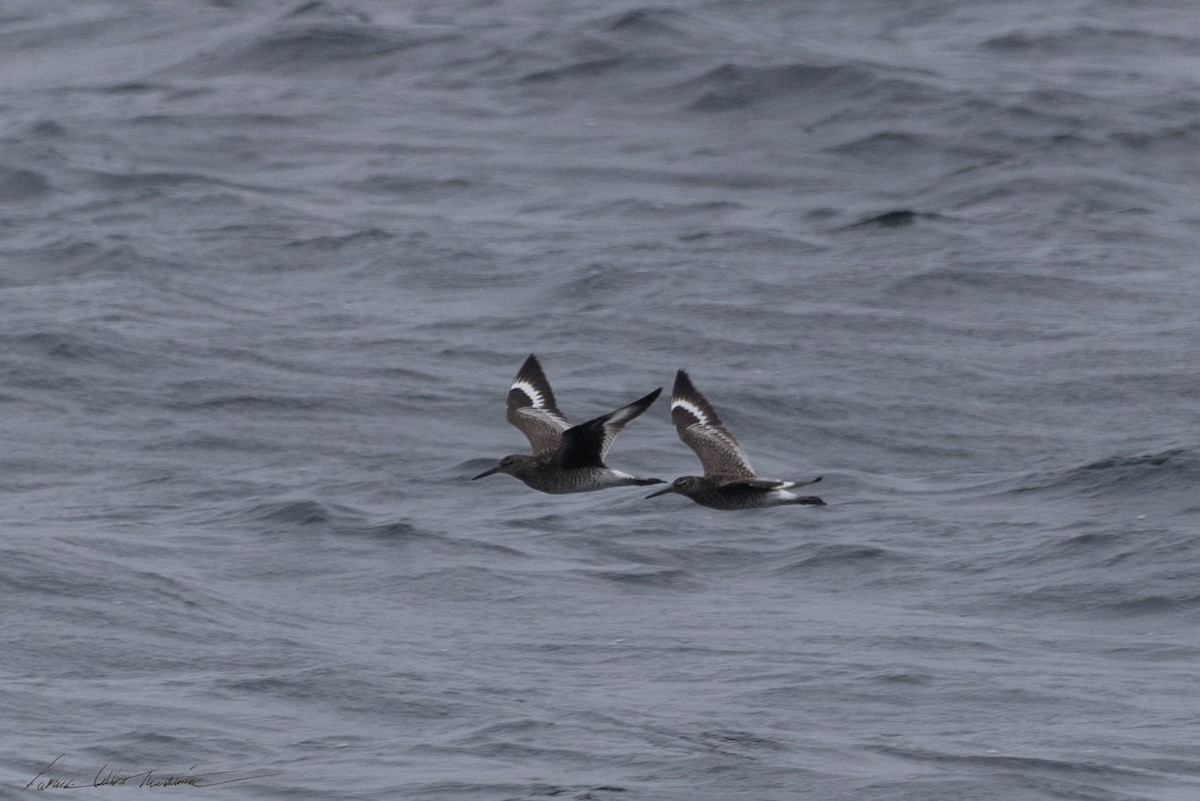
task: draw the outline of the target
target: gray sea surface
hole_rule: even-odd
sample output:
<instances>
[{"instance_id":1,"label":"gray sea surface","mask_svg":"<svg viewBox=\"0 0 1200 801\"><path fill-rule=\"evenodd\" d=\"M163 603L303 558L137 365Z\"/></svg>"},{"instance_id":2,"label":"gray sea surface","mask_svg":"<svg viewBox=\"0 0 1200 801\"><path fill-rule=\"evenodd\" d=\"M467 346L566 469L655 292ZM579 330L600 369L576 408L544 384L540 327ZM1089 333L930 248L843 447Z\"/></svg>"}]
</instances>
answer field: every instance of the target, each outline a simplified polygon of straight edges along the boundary
<instances>
[{"instance_id":1,"label":"gray sea surface","mask_svg":"<svg viewBox=\"0 0 1200 801\"><path fill-rule=\"evenodd\" d=\"M651 4L534 0L268 2L264 0L7 0L0 16L0 797L652 801L1194 801L1200 797L1200 11L1191 1L673 0ZM685 367L765 476L822 480L823 506L722 513L638 488L544 496L505 476L467 480L527 443L503 418L507 385L528 353L539 354L565 414L580 422L644 395ZM616 439L610 465L669 480L699 470L660 401Z\"/></svg>"}]
</instances>

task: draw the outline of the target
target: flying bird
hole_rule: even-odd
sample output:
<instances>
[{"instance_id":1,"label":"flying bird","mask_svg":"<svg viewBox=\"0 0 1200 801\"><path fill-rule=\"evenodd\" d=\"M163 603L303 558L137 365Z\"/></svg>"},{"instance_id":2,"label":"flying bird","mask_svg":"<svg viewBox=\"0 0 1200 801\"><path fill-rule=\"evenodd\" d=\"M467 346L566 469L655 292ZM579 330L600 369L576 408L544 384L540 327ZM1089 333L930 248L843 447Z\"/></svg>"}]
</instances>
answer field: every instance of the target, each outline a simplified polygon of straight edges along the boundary
<instances>
[{"instance_id":1,"label":"flying bird","mask_svg":"<svg viewBox=\"0 0 1200 801\"><path fill-rule=\"evenodd\" d=\"M793 504L806 505L825 505L824 501L817 496L798 495L787 490L822 481L820 476L810 481L796 482L759 477L751 467L743 449L722 423L714 408L694 386L685 370L678 370L675 380L671 400L671 416L679 438L695 452L703 467L703 476L681 476L667 487L648 496L650 498L672 493L680 494L703 506L723 510L733 510Z\"/></svg>"},{"instance_id":2,"label":"flying bird","mask_svg":"<svg viewBox=\"0 0 1200 801\"><path fill-rule=\"evenodd\" d=\"M472 480L498 473L510 475L539 491L558 494L584 492L631 485L640 486L665 483L662 479L638 477L607 467L604 459L614 439L628 423L643 413L661 395L662 387L627 405L573 427L557 406L551 387L536 356L529 355L514 379L508 392L506 419L525 434L532 447L532 454L514 454L503 457L495 467L473 476Z\"/></svg>"}]
</instances>

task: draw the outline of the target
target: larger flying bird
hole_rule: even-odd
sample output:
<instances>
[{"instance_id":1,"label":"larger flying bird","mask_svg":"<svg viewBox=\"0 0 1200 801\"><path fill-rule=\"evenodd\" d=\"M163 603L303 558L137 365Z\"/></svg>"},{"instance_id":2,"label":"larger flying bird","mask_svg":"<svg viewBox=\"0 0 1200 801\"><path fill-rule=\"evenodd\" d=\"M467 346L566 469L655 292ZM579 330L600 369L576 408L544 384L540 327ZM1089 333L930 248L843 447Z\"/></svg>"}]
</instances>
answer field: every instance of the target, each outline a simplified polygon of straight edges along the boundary
<instances>
[{"instance_id":1,"label":"larger flying bird","mask_svg":"<svg viewBox=\"0 0 1200 801\"><path fill-rule=\"evenodd\" d=\"M624 426L644 412L661 395L661 387L632 403L573 427L557 406L549 383L535 355L530 355L512 382L507 398L507 420L525 434L532 447L532 454L514 454L503 457L496 466L475 476L471 480L498 473L511 475L534 489L549 493L576 493L632 485L641 486L664 483L663 479L638 477L607 467L604 459L614 439Z\"/></svg>"},{"instance_id":2,"label":"larger flying bird","mask_svg":"<svg viewBox=\"0 0 1200 801\"><path fill-rule=\"evenodd\" d=\"M646 497L651 498L670 493L680 494L701 505L720 510L733 510L790 504L811 505L824 505L824 500L815 496L798 495L786 490L819 482L821 477L805 482L794 482L759 477L752 469L742 448L722 423L713 407L695 387L684 370L679 370L674 381L671 403L671 416L680 439L696 453L703 467L704 476L685 476L678 478L665 488Z\"/></svg>"}]
</instances>

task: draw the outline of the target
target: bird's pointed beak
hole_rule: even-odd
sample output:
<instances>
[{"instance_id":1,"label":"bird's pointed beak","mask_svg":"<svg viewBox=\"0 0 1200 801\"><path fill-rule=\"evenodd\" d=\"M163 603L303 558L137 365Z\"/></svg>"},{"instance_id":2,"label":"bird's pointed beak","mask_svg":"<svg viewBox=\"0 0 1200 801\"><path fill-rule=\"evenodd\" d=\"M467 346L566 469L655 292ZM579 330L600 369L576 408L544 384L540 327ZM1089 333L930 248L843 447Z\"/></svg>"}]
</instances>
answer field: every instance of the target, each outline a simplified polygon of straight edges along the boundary
<instances>
[{"instance_id":1,"label":"bird's pointed beak","mask_svg":"<svg viewBox=\"0 0 1200 801\"><path fill-rule=\"evenodd\" d=\"M500 466L498 465L481 473L472 477L470 480L476 480L496 473L500 470Z\"/></svg>"},{"instance_id":2,"label":"bird's pointed beak","mask_svg":"<svg viewBox=\"0 0 1200 801\"><path fill-rule=\"evenodd\" d=\"M675 491L673 485L669 485L665 488L645 496L645 500L646 499L652 498L671 493Z\"/></svg>"}]
</instances>

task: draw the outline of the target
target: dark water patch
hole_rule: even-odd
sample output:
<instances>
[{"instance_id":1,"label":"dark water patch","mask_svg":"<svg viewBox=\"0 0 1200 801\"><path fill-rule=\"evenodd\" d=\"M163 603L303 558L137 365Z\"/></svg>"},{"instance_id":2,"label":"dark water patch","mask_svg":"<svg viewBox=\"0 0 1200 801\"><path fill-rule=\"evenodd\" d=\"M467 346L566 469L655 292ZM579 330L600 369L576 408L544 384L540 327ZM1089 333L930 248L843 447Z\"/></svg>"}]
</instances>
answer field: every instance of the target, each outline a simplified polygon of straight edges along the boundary
<instances>
[{"instance_id":1,"label":"dark water patch","mask_svg":"<svg viewBox=\"0 0 1200 801\"><path fill-rule=\"evenodd\" d=\"M310 500L297 500L262 503L236 513L236 517L244 521L256 523L269 529L307 527L327 527L335 517L334 512L328 507L316 501Z\"/></svg>"},{"instance_id":2,"label":"dark water patch","mask_svg":"<svg viewBox=\"0 0 1200 801\"><path fill-rule=\"evenodd\" d=\"M639 198L619 198L586 206L574 214L570 215L570 219L582 219L595 220L606 217L625 218L642 221L655 217L668 219L682 217L701 217L709 221L733 214L746 208L743 204L733 201L718 200L669 202L647 200ZM760 234L768 238L770 234ZM682 237L681 241L691 241ZM751 235L758 232L745 232Z\"/></svg>"},{"instance_id":3,"label":"dark water patch","mask_svg":"<svg viewBox=\"0 0 1200 801\"><path fill-rule=\"evenodd\" d=\"M949 768L970 766L1019 775L1042 774L1058 774L1083 775L1098 780L1104 778L1115 779L1134 779L1143 777L1142 771L1087 759L1059 759L1037 756L1018 756L1002 754L952 753L927 749L883 745L871 747L876 752L920 763L931 763Z\"/></svg>"},{"instance_id":4,"label":"dark water patch","mask_svg":"<svg viewBox=\"0 0 1200 801\"><path fill-rule=\"evenodd\" d=\"M1137 618L1147 617L1151 618L1182 613L1194 613L1200 610L1200 593L1183 591L1177 595L1154 594L1103 604L1102 610L1113 616ZM1192 575L1192 580L1198 577Z\"/></svg>"},{"instance_id":5,"label":"dark water patch","mask_svg":"<svg viewBox=\"0 0 1200 801\"><path fill-rule=\"evenodd\" d=\"M143 196L149 194L170 194L182 187L190 185L213 186L233 186L218 178L191 172L116 172L90 171L90 177L94 188L103 192L123 192L136 191Z\"/></svg>"},{"instance_id":6,"label":"dark water patch","mask_svg":"<svg viewBox=\"0 0 1200 801\"><path fill-rule=\"evenodd\" d=\"M613 56L593 59L554 68L535 71L522 76L518 82L532 84L558 82L575 82L605 75L621 67L627 63L626 58Z\"/></svg>"},{"instance_id":7,"label":"dark water patch","mask_svg":"<svg viewBox=\"0 0 1200 801\"><path fill-rule=\"evenodd\" d=\"M85 338L80 335L63 331L37 331L9 337L0 337L0 340L6 340L10 349L21 350L46 358L71 362L103 362L115 354L92 339Z\"/></svg>"},{"instance_id":8,"label":"dark water patch","mask_svg":"<svg viewBox=\"0 0 1200 801\"><path fill-rule=\"evenodd\" d=\"M811 91L822 85L835 85L840 81L848 82L861 81L863 76L855 71L836 67L815 67L797 64L772 67L748 67L728 62L674 88L682 95L699 95L685 105L686 110L705 112L727 112L762 103L782 95Z\"/></svg>"},{"instance_id":9,"label":"dark water patch","mask_svg":"<svg viewBox=\"0 0 1200 801\"><path fill-rule=\"evenodd\" d=\"M353 247L366 247L374 251L380 244L388 242L396 237L392 234L377 227L340 235L328 235L291 240L285 243L284 247L321 252L334 252Z\"/></svg>"},{"instance_id":10,"label":"dark water patch","mask_svg":"<svg viewBox=\"0 0 1200 801\"><path fill-rule=\"evenodd\" d=\"M730 529L728 541L700 543L685 539L677 546L662 549L663 560L699 576L710 576L717 572L746 571L751 574L756 574L763 569L764 563L770 563L778 557L778 545L774 532L758 538L747 530ZM676 534L685 533L687 529L676 524L670 533ZM686 506L676 512L689 515L692 510ZM697 509L702 514L708 510Z\"/></svg>"},{"instance_id":11,"label":"dark water patch","mask_svg":"<svg viewBox=\"0 0 1200 801\"><path fill-rule=\"evenodd\" d=\"M259 36L252 42L235 44L203 59L209 69L221 72L252 72L287 75L297 70L306 70L316 74L345 75L348 68L356 64L372 64L403 52L426 46L462 41L461 35L455 34L421 32L352 20L340 21L289 21L276 30Z\"/></svg>"},{"instance_id":12,"label":"dark water patch","mask_svg":"<svg viewBox=\"0 0 1200 801\"><path fill-rule=\"evenodd\" d=\"M206 156L234 156L258 165L262 156L260 148L264 139L276 135L282 137L293 134L300 121L299 117L273 112L267 109L250 109L252 110L205 114L203 120L207 129L220 132L204 139L198 146L197 153ZM151 129L154 136L181 135L190 139L197 126L197 116L191 112L170 113L162 109L167 103L156 105L154 111L130 117L126 122L130 125ZM285 190L277 185L269 189L274 196L284 196ZM227 177L232 179L245 173L242 168L229 173ZM253 187L230 180L227 186Z\"/></svg>"},{"instance_id":13,"label":"dark water patch","mask_svg":"<svg viewBox=\"0 0 1200 801\"><path fill-rule=\"evenodd\" d=\"M217 395L185 401L173 404L174 408L204 411L231 411L270 414L301 411L310 412L329 405L326 397L310 397L241 393L239 394Z\"/></svg>"},{"instance_id":14,"label":"dark water patch","mask_svg":"<svg viewBox=\"0 0 1200 801\"><path fill-rule=\"evenodd\" d=\"M1011 572L1003 591L1013 608L1059 616L1116 619L1128 618L1158 620L1178 615L1193 616L1200 610L1200 593L1196 592L1197 571L1184 569L1173 571L1156 568L1142 568L1119 573L1110 568L1057 562L1042 564L1037 572L1023 577L1021 572ZM1051 564L1055 564L1062 578L1047 579Z\"/></svg>"},{"instance_id":15,"label":"dark water patch","mask_svg":"<svg viewBox=\"0 0 1200 801\"><path fill-rule=\"evenodd\" d=\"M363 526L361 513L350 507L307 499L264 501L223 509L206 522L237 528L248 525L259 531L267 533L313 531L329 532L346 531L360 531ZM396 523L398 533L404 531L405 523Z\"/></svg>"},{"instance_id":16,"label":"dark water patch","mask_svg":"<svg viewBox=\"0 0 1200 801\"><path fill-rule=\"evenodd\" d=\"M791 750L789 744L781 740L743 729L706 726L702 724L685 723L673 729L657 728L643 731L643 737L653 745L695 753L755 760Z\"/></svg>"},{"instance_id":17,"label":"dark water patch","mask_svg":"<svg viewBox=\"0 0 1200 801\"><path fill-rule=\"evenodd\" d=\"M1055 546L1056 550L1066 555L1083 554L1093 554L1099 552L1108 552L1115 548L1119 548L1126 543L1128 538L1121 534L1109 531L1093 531L1091 525L1081 523L1072 527L1089 529L1082 533L1068 536L1064 539L1056 541Z\"/></svg>"},{"instance_id":18,"label":"dark water patch","mask_svg":"<svg viewBox=\"0 0 1200 801\"><path fill-rule=\"evenodd\" d=\"M856 570L881 568L888 564L901 561L895 552L878 546L845 544L827 544L814 547L806 546L802 549L795 549L805 554L801 557L789 560L784 564L773 569L772 573L779 575L802 574L813 572L823 572L833 569L848 568Z\"/></svg>"},{"instance_id":19,"label":"dark water patch","mask_svg":"<svg viewBox=\"0 0 1200 801\"><path fill-rule=\"evenodd\" d=\"M1106 653L1143 665L1165 663L1195 664L1200 655L1200 643L1169 641L1154 634L1150 634L1143 638L1132 639L1106 649Z\"/></svg>"},{"instance_id":20,"label":"dark water patch","mask_svg":"<svg viewBox=\"0 0 1200 801\"><path fill-rule=\"evenodd\" d=\"M1173 49L1184 54L1194 52L1195 38L1177 32L1153 31L1129 27L1107 27L1089 23L1080 23L1067 27L1040 31L1033 27L1015 30L985 39L982 47L1000 54L1023 57L1041 56L1058 60L1076 56L1090 55L1103 59L1117 55L1122 58L1138 55L1156 59Z\"/></svg>"},{"instance_id":21,"label":"dark water patch","mask_svg":"<svg viewBox=\"0 0 1200 801\"><path fill-rule=\"evenodd\" d=\"M457 176L444 178L409 174L378 174L366 179L347 184L348 188L354 189L365 193L405 199L426 199L460 195L471 192L473 196L485 189L486 185L472 178Z\"/></svg>"},{"instance_id":22,"label":"dark water patch","mask_svg":"<svg viewBox=\"0 0 1200 801\"><path fill-rule=\"evenodd\" d=\"M0 286L40 286L65 277L74 277L91 270L116 266L120 261L121 249L91 239L81 239L57 229L43 240L25 248L11 242L3 252L9 267L0 278Z\"/></svg>"},{"instance_id":23,"label":"dark water patch","mask_svg":"<svg viewBox=\"0 0 1200 801\"><path fill-rule=\"evenodd\" d=\"M905 130L896 130L890 128L863 134L854 128L849 140L825 148L825 152L839 157L859 171L872 166L888 170L900 168L909 173L941 172L956 164L974 164L978 154L957 152L951 144L931 135Z\"/></svg>"},{"instance_id":24,"label":"dark water patch","mask_svg":"<svg viewBox=\"0 0 1200 801\"><path fill-rule=\"evenodd\" d=\"M854 64L824 64L792 63L760 66L728 62L696 77L675 84L669 91L683 102L683 110L701 113L717 114L749 110L771 110L784 103L797 112L790 118L798 125L836 118L849 104L862 104L876 98L886 98L892 103L897 95L916 97L927 95L928 91L919 85L892 78L881 78L870 68Z\"/></svg>"},{"instance_id":25,"label":"dark water patch","mask_svg":"<svg viewBox=\"0 0 1200 801\"><path fill-rule=\"evenodd\" d=\"M520 600L524 598L526 589L537 578L520 576L509 572L477 565L461 565L444 567L417 572L405 577L403 590L414 592L431 598L452 601L499 603L510 600Z\"/></svg>"},{"instance_id":26,"label":"dark water patch","mask_svg":"<svg viewBox=\"0 0 1200 801\"><path fill-rule=\"evenodd\" d=\"M351 20L363 25L371 24L372 19L367 12L342 5L334 5L323 0L314 0L310 2L302 3L284 15L284 19L315 19L335 21L340 20Z\"/></svg>"},{"instance_id":27,"label":"dark water patch","mask_svg":"<svg viewBox=\"0 0 1200 801\"><path fill-rule=\"evenodd\" d=\"M410 523L402 521L395 521L384 523L345 528L345 533L351 533L388 542L409 542L429 536L427 532Z\"/></svg>"},{"instance_id":28,"label":"dark water patch","mask_svg":"<svg viewBox=\"0 0 1200 801\"><path fill-rule=\"evenodd\" d=\"M50 119L41 119L29 125L27 129L29 137L36 140L55 139L63 137L67 135L68 131L64 124L56 120Z\"/></svg>"},{"instance_id":29,"label":"dark water patch","mask_svg":"<svg viewBox=\"0 0 1200 801\"><path fill-rule=\"evenodd\" d=\"M686 18L686 14L681 10L663 7L643 7L628 10L613 16L606 17L601 24L608 32L626 37L652 37L656 39L664 35L683 36L680 25Z\"/></svg>"},{"instance_id":30,"label":"dark water patch","mask_svg":"<svg viewBox=\"0 0 1200 801\"><path fill-rule=\"evenodd\" d=\"M1106 219L1112 224L1129 215L1147 216L1172 205L1174 199L1160 182L1096 167L1064 166L1054 164L1033 168L1007 166L974 171L944 182L935 191L934 200L943 211L995 221L1017 220L1029 226L1027 235L1042 234L1067 228L1076 228L1085 218ZM1013 147L1027 147L1019 138L1014 137ZM998 210L1004 217L996 217Z\"/></svg>"},{"instance_id":31,"label":"dark water patch","mask_svg":"<svg viewBox=\"0 0 1200 801\"><path fill-rule=\"evenodd\" d=\"M1182 490L1191 489L1200 484L1200 452L1193 448L1179 447L1156 452L1134 455L1114 455L1071 468L1044 472L1024 478L1009 492L1016 494L1039 492L1068 492L1086 497L1121 497L1165 490Z\"/></svg>"},{"instance_id":32,"label":"dark water patch","mask_svg":"<svg viewBox=\"0 0 1200 801\"><path fill-rule=\"evenodd\" d=\"M579 801L593 801L598 798L598 794L621 793L627 792L626 788L616 785L600 785L586 788L577 794L576 797Z\"/></svg>"},{"instance_id":33,"label":"dark water patch","mask_svg":"<svg viewBox=\"0 0 1200 801\"><path fill-rule=\"evenodd\" d=\"M867 217L844 227L849 229L869 227L884 228L898 228L913 225L923 219L937 219L939 215L925 212L919 212L909 209L897 209Z\"/></svg>"},{"instance_id":34,"label":"dark water patch","mask_svg":"<svg viewBox=\"0 0 1200 801\"><path fill-rule=\"evenodd\" d=\"M60 599L69 603L72 598L87 598L100 603L100 608L81 608L69 613L87 617L97 614L109 615L116 611L109 606L126 592L125 586L111 577L125 573L128 567L118 560L106 558L82 548L72 548L71 558L64 558L64 550L60 543L47 543L47 552L37 552L29 549L9 550L4 553L6 567L0 574L0 588L15 593L24 599L37 595ZM53 557L48 549L54 544Z\"/></svg>"},{"instance_id":35,"label":"dark water patch","mask_svg":"<svg viewBox=\"0 0 1200 801\"><path fill-rule=\"evenodd\" d=\"M449 741L462 745L469 745L477 743L488 743L497 740L511 740L530 741L559 731L560 727L549 721L532 718L518 718L490 724Z\"/></svg>"},{"instance_id":36,"label":"dark water patch","mask_svg":"<svg viewBox=\"0 0 1200 801\"><path fill-rule=\"evenodd\" d=\"M1009 265L981 263L970 265L933 267L893 280L886 294L890 304L898 300L927 303L932 299L956 300L966 303L982 302L996 305L1020 300L1055 306L1092 300L1096 302L1137 300L1128 291L1087 280L1041 274ZM1044 327L1038 331L1039 336L1046 336Z\"/></svg>"},{"instance_id":37,"label":"dark water patch","mask_svg":"<svg viewBox=\"0 0 1200 801\"><path fill-rule=\"evenodd\" d=\"M499 522L504 528L526 530L547 533L557 533L574 529L576 521L572 515L568 513L541 512L522 517L509 518ZM534 491L521 488L516 487L537 497ZM495 466L495 460L491 460L490 465Z\"/></svg>"},{"instance_id":38,"label":"dark water patch","mask_svg":"<svg viewBox=\"0 0 1200 801\"><path fill-rule=\"evenodd\" d=\"M268 432L264 431L252 433L226 425L222 431L208 431L196 429L159 437L144 444L141 449L159 456L171 454L190 453L192 457L206 459L232 457L247 466L252 464L261 465L265 454L274 454L287 449ZM234 487L248 488L254 486L255 478L245 477L218 488L207 488L201 492L227 492ZM159 427L164 427L164 420L157 419L152 422ZM166 427L174 428L175 422L165 422ZM189 479L176 479L176 486Z\"/></svg>"},{"instance_id":39,"label":"dark water patch","mask_svg":"<svg viewBox=\"0 0 1200 801\"><path fill-rule=\"evenodd\" d=\"M294 701L334 702L341 705L354 698L376 698L382 691L375 683L356 677L357 672L348 665L324 665L274 671L270 673L216 678L213 682L213 689L231 697L264 695L284 698Z\"/></svg>"},{"instance_id":40,"label":"dark water patch","mask_svg":"<svg viewBox=\"0 0 1200 801\"><path fill-rule=\"evenodd\" d=\"M742 227L726 222L747 209L743 204L714 202L679 208L680 213L706 218L707 227L685 231L677 236L678 241L687 245L693 253L740 259L752 251L765 261L777 255L789 260L773 271L762 266L753 273L739 275L740 287L760 289L777 296L780 292L779 280L806 280L809 276L807 267L795 264L796 260L824 252L825 248L803 237L801 232L788 232Z\"/></svg>"},{"instance_id":41,"label":"dark water patch","mask_svg":"<svg viewBox=\"0 0 1200 801\"><path fill-rule=\"evenodd\" d=\"M98 744L97 752L109 758L123 762L129 759L130 754L153 753L165 753L174 755L193 746L192 738L180 734L163 730L156 730L151 726L146 728L133 728L125 731L112 733L109 742ZM154 772L160 776L169 774L178 776L200 775L192 768L182 768L177 773L159 769ZM137 782L131 781L129 786L137 786ZM120 774L120 770L114 767L114 773Z\"/></svg>"},{"instance_id":42,"label":"dark water patch","mask_svg":"<svg viewBox=\"0 0 1200 801\"><path fill-rule=\"evenodd\" d=\"M164 87L152 83L136 82L124 82L103 87L99 90L102 94L115 95L144 95L153 93L163 91Z\"/></svg>"},{"instance_id":43,"label":"dark water patch","mask_svg":"<svg viewBox=\"0 0 1200 801\"><path fill-rule=\"evenodd\" d=\"M640 567L636 568L593 570L579 571L584 575L630 590L686 590L693 591L703 588L704 582L690 571L678 568L665 568Z\"/></svg>"},{"instance_id":44,"label":"dark water patch","mask_svg":"<svg viewBox=\"0 0 1200 801\"><path fill-rule=\"evenodd\" d=\"M465 537L442 534L405 521L382 522L384 523L362 524L345 523L337 526L336 533L340 535L363 537L389 546L418 547L424 550L428 555L443 554L463 555L468 554L479 554L492 557L508 557L529 558L528 554L517 548L503 544Z\"/></svg>"},{"instance_id":45,"label":"dark water patch","mask_svg":"<svg viewBox=\"0 0 1200 801\"><path fill-rule=\"evenodd\" d=\"M607 794L626 792L625 788L615 785L565 785L540 782L497 782L438 781L405 784L404 798L440 801L451 798L469 801L536 801L550 799L581 801L598 801L615 797ZM438 757L449 754L450 764L463 762L454 749L423 745L412 749L415 754Z\"/></svg>"},{"instance_id":46,"label":"dark water patch","mask_svg":"<svg viewBox=\"0 0 1200 801\"><path fill-rule=\"evenodd\" d=\"M1017 508L988 507L970 549L954 549L940 557L946 569L967 581L962 585L972 604L998 605L1018 612L1101 619L1191 613L1196 610L1200 572L1194 566L1200 556L1200 537L1163 526L1174 515L1158 515L1154 521L1143 519L1151 516L1115 510L1094 510L1090 504L1079 504L1074 490L1066 494L1054 493L1045 501L1033 501L1022 494ZM1069 520L1055 528L1050 520ZM1010 498L1005 490L993 498ZM965 509L973 503L964 495Z\"/></svg>"},{"instance_id":47,"label":"dark water patch","mask_svg":"<svg viewBox=\"0 0 1200 801\"><path fill-rule=\"evenodd\" d=\"M265 37L244 52L245 62L261 69L270 69L284 65L319 66L343 61L379 57L413 45L417 41L394 31L390 32L377 28L348 24L325 23L276 32Z\"/></svg>"},{"instance_id":48,"label":"dark water patch","mask_svg":"<svg viewBox=\"0 0 1200 801\"><path fill-rule=\"evenodd\" d=\"M0 203L12 203L29 202L51 193L51 185L47 176L40 172L26 168L16 168L0 165Z\"/></svg>"},{"instance_id":49,"label":"dark water patch","mask_svg":"<svg viewBox=\"0 0 1200 801\"><path fill-rule=\"evenodd\" d=\"M884 685L909 686L913 687L922 686L927 686L935 684L935 677L930 674L899 670L885 670L861 676L863 680Z\"/></svg>"},{"instance_id":50,"label":"dark water patch","mask_svg":"<svg viewBox=\"0 0 1200 801\"><path fill-rule=\"evenodd\" d=\"M115 403L141 402L145 395L139 384L141 378L156 369L142 343L133 343L114 331L77 323L74 332L47 330L19 334L11 339L0 334L0 346L6 347L10 356L7 369L2 370L10 389L49 390L55 394L41 402L49 405L72 404L95 410L105 410Z\"/></svg>"},{"instance_id":51,"label":"dark water patch","mask_svg":"<svg viewBox=\"0 0 1200 801\"><path fill-rule=\"evenodd\" d=\"M1110 140L1140 155L1147 156L1156 155L1164 158L1172 158L1180 154L1194 152L1200 141L1200 122L1182 123L1172 120L1154 126L1144 125L1134 130L1113 130L1108 135Z\"/></svg>"}]
</instances>

